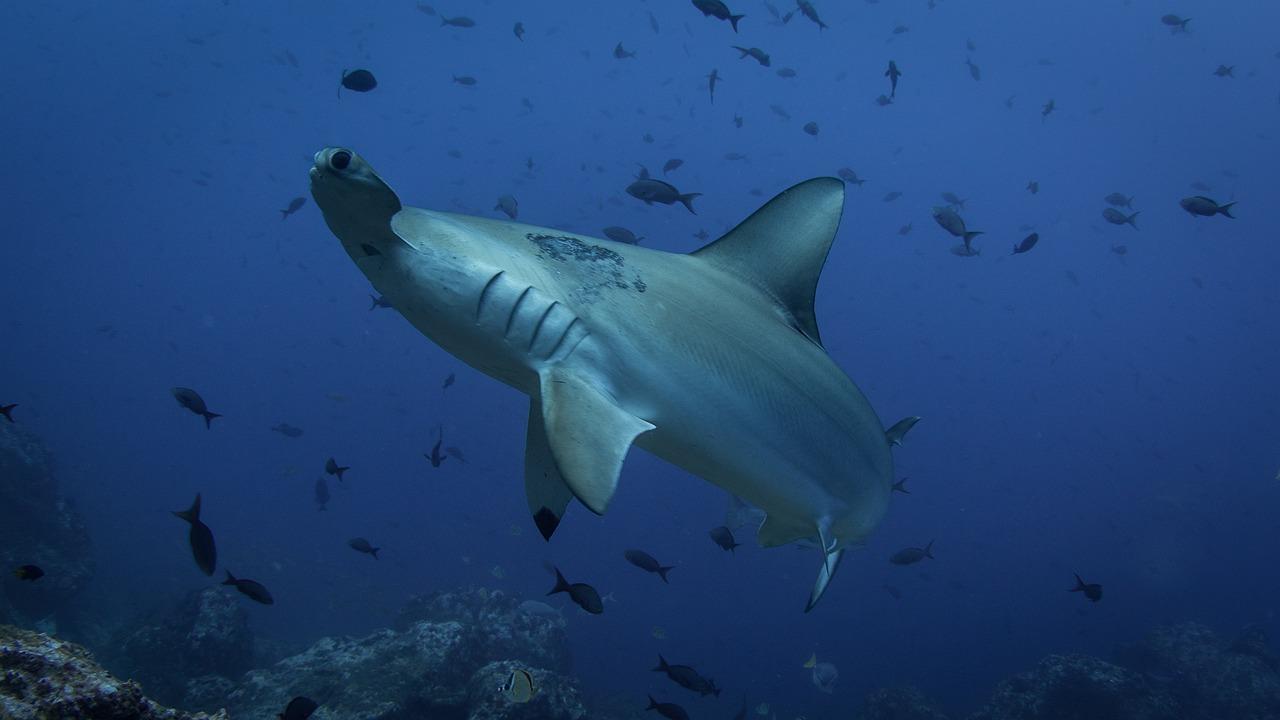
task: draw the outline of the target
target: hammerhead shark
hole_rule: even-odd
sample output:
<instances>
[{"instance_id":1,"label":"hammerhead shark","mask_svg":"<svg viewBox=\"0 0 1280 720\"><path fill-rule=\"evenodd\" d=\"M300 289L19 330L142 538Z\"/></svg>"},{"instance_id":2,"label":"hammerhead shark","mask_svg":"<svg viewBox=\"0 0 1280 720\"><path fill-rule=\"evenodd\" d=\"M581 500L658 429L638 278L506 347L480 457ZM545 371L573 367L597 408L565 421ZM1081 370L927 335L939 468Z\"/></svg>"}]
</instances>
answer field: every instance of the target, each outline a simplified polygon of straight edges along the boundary
<instances>
[{"instance_id":1,"label":"hammerhead shark","mask_svg":"<svg viewBox=\"0 0 1280 720\"><path fill-rule=\"evenodd\" d=\"M348 148L326 148L315 155L310 189L330 229L376 290L420 332L465 363L531 397L524 456L527 505L541 534L549 541L573 497L595 513L604 514L614 494L624 459L633 444L730 492L765 512L757 540L766 548L799 541L816 543L824 557L805 612L816 606L848 547L861 545L887 511L894 474L889 439L867 399L824 350L813 310L817 283L839 223L845 199L841 180L819 177L788 188L724 236L691 254L670 253L521 223L407 207L364 159Z\"/></svg>"}]
</instances>

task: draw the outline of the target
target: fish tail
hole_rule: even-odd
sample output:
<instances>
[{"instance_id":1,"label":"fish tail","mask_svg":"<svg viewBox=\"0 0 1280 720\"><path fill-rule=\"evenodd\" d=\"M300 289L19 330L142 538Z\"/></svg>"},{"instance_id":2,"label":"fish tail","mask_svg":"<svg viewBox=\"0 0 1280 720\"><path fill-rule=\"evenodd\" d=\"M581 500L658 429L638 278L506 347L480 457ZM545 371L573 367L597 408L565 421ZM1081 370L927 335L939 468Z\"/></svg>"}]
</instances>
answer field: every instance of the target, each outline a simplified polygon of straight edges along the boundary
<instances>
[{"instance_id":1,"label":"fish tail","mask_svg":"<svg viewBox=\"0 0 1280 720\"><path fill-rule=\"evenodd\" d=\"M340 481L344 481L343 478L343 474L351 468L349 466L343 467L341 466L336 469L335 474Z\"/></svg>"},{"instance_id":2,"label":"fish tail","mask_svg":"<svg viewBox=\"0 0 1280 720\"><path fill-rule=\"evenodd\" d=\"M980 235L984 234L984 231L966 231L963 236L964 241L966 244L970 242L975 238Z\"/></svg>"},{"instance_id":3,"label":"fish tail","mask_svg":"<svg viewBox=\"0 0 1280 720\"><path fill-rule=\"evenodd\" d=\"M371 305L368 311L372 311L377 308L378 304L378 299L374 295L370 294L371 301Z\"/></svg>"},{"instance_id":4,"label":"fish tail","mask_svg":"<svg viewBox=\"0 0 1280 720\"><path fill-rule=\"evenodd\" d=\"M223 581L222 585L236 585L237 581L236 579L229 570L223 570L226 574L226 580Z\"/></svg>"},{"instance_id":5,"label":"fish tail","mask_svg":"<svg viewBox=\"0 0 1280 720\"><path fill-rule=\"evenodd\" d=\"M678 200L693 214L696 214L692 202L694 198L701 196L701 193L687 193L678 196Z\"/></svg>"},{"instance_id":6,"label":"fish tail","mask_svg":"<svg viewBox=\"0 0 1280 720\"><path fill-rule=\"evenodd\" d=\"M745 14L741 14L739 15L730 15L729 19L732 28L734 32L738 32L738 22L745 17Z\"/></svg>"},{"instance_id":7,"label":"fish tail","mask_svg":"<svg viewBox=\"0 0 1280 720\"><path fill-rule=\"evenodd\" d=\"M667 574L670 570L675 568L675 566L660 566L657 572L665 584L668 582L667 578Z\"/></svg>"},{"instance_id":8,"label":"fish tail","mask_svg":"<svg viewBox=\"0 0 1280 720\"><path fill-rule=\"evenodd\" d=\"M1077 586L1067 591L1074 592L1083 591L1085 588L1085 584L1081 577L1077 574L1073 574L1076 580L1076 585Z\"/></svg>"},{"instance_id":9,"label":"fish tail","mask_svg":"<svg viewBox=\"0 0 1280 720\"><path fill-rule=\"evenodd\" d=\"M648 695L649 704L646 710L652 710L658 708L659 705L655 699L650 695Z\"/></svg>"},{"instance_id":10,"label":"fish tail","mask_svg":"<svg viewBox=\"0 0 1280 720\"><path fill-rule=\"evenodd\" d=\"M447 26L449 24L448 20L445 16L441 15L441 27Z\"/></svg>"},{"instance_id":11,"label":"fish tail","mask_svg":"<svg viewBox=\"0 0 1280 720\"><path fill-rule=\"evenodd\" d=\"M198 492L194 501L189 510L172 511L174 515L193 524L199 521L201 505L201 496Z\"/></svg>"},{"instance_id":12,"label":"fish tail","mask_svg":"<svg viewBox=\"0 0 1280 720\"><path fill-rule=\"evenodd\" d=\"M1219 213L1231 219L1236 219L1230 212L1230 208L1237 203L1234 201L1218 207L1218 211Z\"/></svg>"},{"instance_id":13,"label":"fish tail","mask_svg":"<svg viewBox=\"0 0 1280 720\"><path fill-rule=\"evenodd\" d=\"M555 586L546 595L550 595L562 592L567 592L569 589L569 584L560 571L553 566L556 577Z\"/></svg>"},{"instance_id":14,"label":"fish tail","mask_svg":"<svg viewBox=\"0 0 1280 720\"><path fill-rule=\"evenodd\" d=\"M741 59L745 58L749 54L748 50L738 46L731 46L737 50L741 53L740 58Z\"/></svg>"},{"instance_id":15,"label":"fish tail","mask_svg":"<svg viewBox=\"0 0 1280 720\"><path fill-rule=\"evenodd\" d=\"M1130 225L1136 229L1139 229L1136 223L1136 219L1141 211L1138 211L1126 218L1126 223Z\"/></svg>"},{"instance_id":16,"label":"fish tail","mask_svg":"<svg viewBox=\"0 0 1280 720\"><path fill-rule=\"evenodd\" d=\"M659 662L657 666L651 669L651 671L656 672L665 672L669 670L669 665L661 654L659 654Z\"/></svg>"},{"instance_id":17,"label":"fish tail","mask_svg":"<svg viewBox=\"0 0 1280 720\"><path fill-rule=\"evenodd\" d=\"M376 561L378 558L378 553L381 548L375 547L370 549L370 553Z\"/></svg>"},{"instance_id":18,"label":"fish tail","mask_svg":"<svg viewBox=\"0 0 1280 720\"><path fill-rule=\"evenodd\" d=\"M201 414L205 419L207 428L211 430L211 421L216 418L222 417L222 415L217 413L207 411Z\"/></svg>"},{"instance_id":19,"label":"fish tail","mask_svg":"<svg viewBox=\"0 0 1280 720\"><path fill-rule=\"evenodd\" d=\"M286 210L280 210L280 211L282 215L282 221L283 221L288 218L289 212Z\"/></svg>"},{"instance_id":20,"label":"fish tail","mask_svg":"<svg viewBox=\"0 0 1280 720\"><path fill-rule=\"evenodd\" d=\"M932 545L934 544L934 540L932 538L929 543L925 546L924 550L925 556L931 559L935 559L932 553Z\"/></svg>"},{"instance_id":21,"label":"fish tail","mask_svg":"<svg viewBox=\"0 0 1280 720\"><path fill-rule=\"evenodd\" d=\"M11 415L12 410L18 406L17 404L9 404L11 405L0 406L0 415L2 415L11 423L15 422L14 421Z\"/></svg>"}]
</instances>

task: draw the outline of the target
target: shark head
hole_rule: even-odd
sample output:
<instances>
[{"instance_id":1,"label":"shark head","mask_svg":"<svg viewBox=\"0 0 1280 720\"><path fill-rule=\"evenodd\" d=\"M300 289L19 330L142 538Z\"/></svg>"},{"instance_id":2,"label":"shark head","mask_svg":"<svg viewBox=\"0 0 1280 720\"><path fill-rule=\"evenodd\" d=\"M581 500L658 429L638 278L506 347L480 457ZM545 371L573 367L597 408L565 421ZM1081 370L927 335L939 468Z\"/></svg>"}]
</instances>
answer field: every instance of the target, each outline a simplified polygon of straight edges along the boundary
<instances>
[{"instance_id":1,"label":"shark head","mask_svg":"<svg viewBox=\"0 0 1280 720\"><path fill-rule=\"evenodd\" d=\"M312 195L322 212L327 224L355 260L384 253L398 241L391 231L391 220L403 207L395 192L377 174L367 162L353 151L343 148L327 148L316 153L310 174Z\"/></svg>"}]
</instances>

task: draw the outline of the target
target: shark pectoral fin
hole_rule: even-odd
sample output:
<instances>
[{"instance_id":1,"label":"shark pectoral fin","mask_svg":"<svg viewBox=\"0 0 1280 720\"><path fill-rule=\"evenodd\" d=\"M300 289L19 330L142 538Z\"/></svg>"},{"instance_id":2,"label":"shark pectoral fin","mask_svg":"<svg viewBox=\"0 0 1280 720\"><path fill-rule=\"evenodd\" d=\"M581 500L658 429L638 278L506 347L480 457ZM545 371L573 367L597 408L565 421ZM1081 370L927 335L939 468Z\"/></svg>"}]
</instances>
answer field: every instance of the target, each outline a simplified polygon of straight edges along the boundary
<instances>
[{"instance_id":1,"label":"shark pectoral fin","mask_svg":"<svg viewBox=\"0 0 1280 720\"><path fill-rule=\"evenodd\" d=\"M823 563L820 568L805 609L806 613L812 610L824 593L836 571L845 552L845 548L824 553Z\"/></svg>"},{"instance_id":2,"label":"shark pectoral fin","mask_svg":"<svg viewBox=\"0 0 1280 720\"><path fill-rule=\"evenodd\" d=\"M540 378L541 403L547 443L562 478L574 495L594 513L603 514L613 496L625 456L635 438L656 426L625 411L581 376L558 368L542 372Z\"/></svg>"},{"instance_id":3,"label":"shark pectoral fin","mask_svg":"<svg viewBox=\"0 0 1280 720\"><path fill-rule=\"evenodd\" d=\"M777 302L792 326L815 343L821 345L814 309L814 301L818 279L837 231L844 202L844 182L830 177L809 179L781 193L725 235L692 254L760 288Z\"/></svg>"},{"instance_id":4,"label":"shark pectoral fin","mask_svg":"<svg viewBox=\"0 0 1280 720\"><path fill-rule=\"evenodd\" d=\"M549 540L558 526L573 495L560 473L548 443L541 404L535 397L530 405L526 437L525 456L525 484L528 506L537 527L545 540Z\"/></svg>"}]
</instances>

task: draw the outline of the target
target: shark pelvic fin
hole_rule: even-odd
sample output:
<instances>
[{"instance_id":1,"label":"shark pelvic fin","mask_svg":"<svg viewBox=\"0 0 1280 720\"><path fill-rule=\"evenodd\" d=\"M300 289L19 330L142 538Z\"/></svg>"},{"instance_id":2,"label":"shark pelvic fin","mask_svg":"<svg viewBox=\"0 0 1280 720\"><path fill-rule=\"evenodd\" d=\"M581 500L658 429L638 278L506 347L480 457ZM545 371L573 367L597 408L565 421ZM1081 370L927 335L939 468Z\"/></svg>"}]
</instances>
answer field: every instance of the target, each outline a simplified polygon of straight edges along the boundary
<instances>
[{"instance_id":1,"label":"shark pelvic fin","mask_svg":"<svg viewBox=\"0 0 1280 720\"><path fill-rule=\"evenodd\" d=\"M573 495L560 473L548 444L547 435L543 421L543 411L539 400L535 397L530 405L526 437L525 456L525 487L529 510L539 531L545 540L549 540L559 524Z\"/></svg>"},{"instance_id":2,"label":"shark pelvic fin","mask_svg":"<svg viewBox=\"0 0 1280 720\"><path fill-rule=\"evenodd\" d=\"M613 496L625 456L636 437L655 428L652 424L625 411L582 376L554 367L540 374L540 389L543 420L548 447L564 482L576 497L594 513L603 514Z\"/></svg>"},{"instance_id":3,"label":"shark pelvic fin","mask_svg":"<svg viewBox=\"0 0 1280 720\"><path fill-rule=\"evenodd\" d=\"M814 309L814 300L819 277L838 227L844 201L844 183L838 179L824 177L809 180L794 186L778 195L728 233L692 254L757 286L780 305L789 323L815 343L821 345Z\"/></svg>"},{"instance_id":4,"label":"shark pelvic fin","mask_svg":"<svg viewBox=\"0 0 1280 720\"><path fill-rule=\"evenodd\" d=\"M806 613L812 610L821 598L835 573L845 552L845 548L824 552L823 563L820 568L805 609Z\"/></svg>"}]
</instances>

